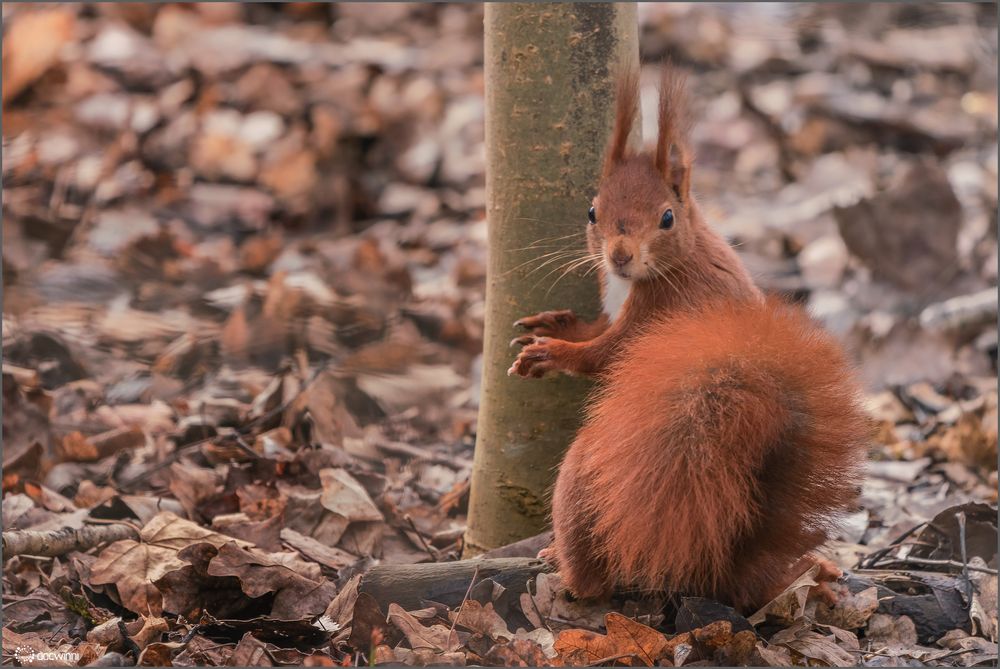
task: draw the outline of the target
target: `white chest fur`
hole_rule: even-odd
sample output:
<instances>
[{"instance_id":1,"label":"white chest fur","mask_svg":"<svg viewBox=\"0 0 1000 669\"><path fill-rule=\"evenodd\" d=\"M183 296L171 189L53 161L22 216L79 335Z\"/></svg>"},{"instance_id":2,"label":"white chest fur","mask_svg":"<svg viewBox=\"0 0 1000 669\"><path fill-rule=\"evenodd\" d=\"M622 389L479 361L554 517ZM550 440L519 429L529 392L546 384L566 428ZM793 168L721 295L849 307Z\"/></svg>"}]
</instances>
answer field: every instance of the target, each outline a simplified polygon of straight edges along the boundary
<instances>
[{"instance_id":1,"label":"white chest fur","mask_svg":"<svg viewBox=\"0 0 1000 669\"><path fill-rule=\"evenodd\" d=\"M615 321L619 315L625 302L628 297L631 286L630 282L615 275L610 272L604 271L604 280L603 310L608 316L611 322Z\"/></svg>"}]
</instances>

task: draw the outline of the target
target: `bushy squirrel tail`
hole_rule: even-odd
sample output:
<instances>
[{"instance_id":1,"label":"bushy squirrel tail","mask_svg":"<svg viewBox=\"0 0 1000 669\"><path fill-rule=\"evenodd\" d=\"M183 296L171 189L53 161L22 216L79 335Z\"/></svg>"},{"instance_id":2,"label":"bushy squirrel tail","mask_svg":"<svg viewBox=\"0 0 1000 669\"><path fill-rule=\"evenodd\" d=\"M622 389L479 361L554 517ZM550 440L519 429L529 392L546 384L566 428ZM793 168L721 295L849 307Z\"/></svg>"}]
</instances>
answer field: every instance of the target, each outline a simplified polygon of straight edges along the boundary
<instances>
[{"instance_id":1,"label":"bushy squirrel tail","mask_svg":"<svg viewBox=\"0 0 1000 669\"><path fill-rule=\"evenodd\" d=\"M785 574L789 565L824 541L830 528L856 498L870 432L850 366L839 345L800 309L776 300L715 303L650 325L625 348L589 407L587 418L564 463L566 475L580 480L557 483L553 514L557 538L581 533L580 518L586 518L591 570L604 571L618 582L652 590L665 589L717 597L740 607L757 605ZM559 489L575 491L573 500L558 500ZM573 587L574 565L567 564L568 584ZM575 529L561 533L559 524L576 523ZM557 554L572 559L572 552L556 546Z\"/></svg>"}]
</instances>

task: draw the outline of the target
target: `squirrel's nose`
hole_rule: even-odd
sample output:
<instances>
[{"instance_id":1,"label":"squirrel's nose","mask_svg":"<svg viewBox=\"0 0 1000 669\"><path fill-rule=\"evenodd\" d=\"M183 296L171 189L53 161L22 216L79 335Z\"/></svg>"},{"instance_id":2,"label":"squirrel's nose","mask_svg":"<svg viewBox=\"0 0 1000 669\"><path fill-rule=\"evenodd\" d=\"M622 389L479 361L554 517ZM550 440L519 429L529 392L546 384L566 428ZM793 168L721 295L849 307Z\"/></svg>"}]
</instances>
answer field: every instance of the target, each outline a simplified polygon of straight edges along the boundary
<instances>
[{"instance_id":1,"label":"squirrel's nose","mask_svg":"<svg viewBox=\"0 0 1000 669\"><path fill-rule=\"evenodd\" d=\"M611 258L612 262L620 268L628 264L633 258L632 252L617 249L612 253Z\"/></svg>"}]
</instances>

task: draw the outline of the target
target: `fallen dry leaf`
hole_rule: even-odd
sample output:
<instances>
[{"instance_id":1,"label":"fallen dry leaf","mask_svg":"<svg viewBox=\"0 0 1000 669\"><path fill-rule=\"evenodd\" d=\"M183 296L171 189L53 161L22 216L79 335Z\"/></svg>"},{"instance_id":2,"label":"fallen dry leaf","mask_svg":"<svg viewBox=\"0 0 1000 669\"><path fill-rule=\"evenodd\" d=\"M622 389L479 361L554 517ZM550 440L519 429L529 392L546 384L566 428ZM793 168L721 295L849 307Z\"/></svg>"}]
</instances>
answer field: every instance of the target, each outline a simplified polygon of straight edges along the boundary
<instances>
[{"instance_id":1,"label":"fallen dry leaf","mask_svg":"<svg viewBox=\"0 0 1000 669\"><path fill-rule=\"evenodd\" d=\"M587 630L577 629L568 629L560 632L555 640L554 647L565 665L575 665L580 666L591 665L614 655L613 647L607 636Z\"/></svg>"},{"instance_id":2,"label":"fallen dry leaf","mask_svg":"<svg viewBox=\"0 0 1000 669\"><path fill-rule=\"evenodd\" d=\"M2 97L4 105L14 98L59 61L60 49L73 38L76 22L73 12L60 8L19 13L5 32L3 47L3 74Z\"/></svg>"},{"instance_id":3,"label":"fallen dry leaf","mask_svg":"<svg viewBox=\"0 0 1000 669\"><path fill-rule=\"evenodd\" d=\"M429 626L424 626L413 616L395 604L389 604L388 619L398 630L404 634L411 647L414 651L426 650L436 654L440 654L453 652L459 648L460 644L457 633L442 625L437 624Z\"/></svg>"},{"instance_id":4,"label":"fallen dry leaf","mask_svg":"<svg viewBox=\"0 0 1000 669\"><path fill-rule=\"evenodd\" d=\"M757 636L752 630L744 629L734 634L732 622L725 620L719 620L692 631L691 635L695 646L700 656L710 660L721 666L734 666L747 665L751 660L756 646Z\"/></svg>"},{"instance_id":5,"label":"fallen dry leaf","mask_svg":"<svg viewBox=\"0 0 1000 669\"><path fill-rule=\"evenodd\" d=\"M350 633L346 640L349 646L360 652L367 653L389 637L390 629L386 616L375 599L369 593L357 593L357 583L352 590L343 598L339 597L332 602L326 615L338 615L341 621L349 620L351 624Z\"/></svg>"},{"instance_id":6,"label":"fallen dry leaf","mask_svg":"<svg viewBox=\"0 0 1000 669\"><path fill-rule=\"evenodd\" d=\"M790 627L781 630L774 634L770 640L770 647L782 646L811 661L818 661L828 666L840 666L844 667L857 665L858 656L850 653L839 645L834 634L826 635L813 631L800 619ZM855 637L855 647L857 642Z\"/></svg>"},{"instance_id":7,"label":"fallen dry leaf","mask_svg":"<svg viewBox=\"0 0 1000 669\"><path fill-rule=\"evenodd\" d=\"M216 493L218 478L215 471L183 462L177 462L170 465L170 490L181 504L189 519L201 521L203 517L199 510L199 504Z\"/></svg>"},{"instance_id":8,"label":"fallen dry leaf","mask_svg":"<svg viewBox=\"0 0 1000 669\"><path fill-rule=\"evenodd\" d=\"M350 624L356 602L359 596L358 589L362 576L357 575L347 582L330 603L324 613L328 626L336 625L338 629L347 628Z\"/></svg>"},{"instance_id":9,"label":"fallen dry leaf","mask_svg":"<svg viewBox=\"0 0 1000 669\"><path fill-rule=\"evenodd\" d=\"M816 612L816 620L821 623L832 625L847 630L858 629L864 627L868 620L878 607L878 592L876 587L871 587L856 593L851 593L847 587L839 584L830 584L837 597L837 603L832 608L822 602L817 605Z\"/></svg>"},{"instance_id":10,"label":"fallen dry leaf","mask_svg":"<svg viewBox=\"0 0 1000 669\"><path fill-rule=\"evenodd\" d=\"M882 613L875 613L869 619L866 630L865 637L876 649L887 648L901 649L915 646L918 641L916 628L911 618L907 616L894 616Z\"/></svg>"},{"instance_id":11,"label":"fallen dry leaf","mask_svg":"<svg viewBox=\"0 0 1000 669\"><path fill-rule=\"evenodd\" d=\"M339 548L327 546L290 528L286 527L280 530L280 538L282 542L298 551L309 559L333 570L340 570L358 561L357 557Z\"/></svg>"},{"instance_id":12,"label":"fallen dry leaf","mask_svg":"<svg viewBox=\"0 0 1000 669\"><path fill-rule=\"evenodd\" d=\"M323 469L318 473L324 490L320 500L325 508L337 514L342 516L350 522L365 521L382 521L384 517L361 484L344 469Z\"/></svg>"},{"instance_id":13,"label":"fallen dry leaf","mask_svg":"<svg viewBox=\"0 0 1000 669\"><path fill-rule=\"evenodd\" d=\"M820 565L816 564L796 579L771 601L747 619L753 625L759 625L770 617L785 624L790 624L800 618L804 614L810 589L818 584L816 578L820 571Z\"/></svg>"},{"instance_id":14,"label":"fallen dry leaf","mask_svg":"<svg viewBox=\"0 0 1000 669\"><path fill-rule=\"evenodd\" d=\"M457 626L483 634L495 640L514 638L509 630L505 621L497 614L492 603L483 604L472 599L463 602L458 610L449 612L449 619Z\"/></svg>"},{"instance_id":15,"label":"fallen dry leaf","mask_svg":"<svg viewBox=\"0 0 1000 669\"><path fill-rule=\"evenodd\" d=\"M274 600L270 616L282 620L295 620L322 613L336 594L336 588L333 583L319 576L318 571L310 577L300 574L303 570L301 564L291 567L281 562L285 557L280 554L266 554L231 543L227 543L219 547L219 554L209 562L208 573L213 576L233 576L239 579L243 591L252 599L274 592ZM293 554L287 557L297 558ZM313 563L307 566L317 567Z\"/></svg>"},{"instance_id":16,"label":"fallen dry leaf","mask_svg":"<svg viewBox=\"0 0 1000 669\"><path fill-rule=\"evenodd\" d=\"M551 665L541 645L527 639L516 639L504 639L499 643L495 644L487 653L484 658L487 664L493 666L523 666L536 667L547 666Z\"/></svg>"},{"instance_id":17,"label":"fallen dry leaf","mask_svg":"<svg viewBox=\"0 0 1000 669\"><path fill-rule=\"evenodd\" d=\"M178 557L179 550L196 543L207 543L220 547L233 539L208 530L168 512L163 512L153 517L140 532L140 541L126 540L115 542L103 550L91 568L90 581L93 585L113 584L116 588L124 606L134 612L144 615L159 615L162 611L162 597L154 582L171 572L184 568L187 564Z\"/></svg>"},{"instance_id":18,"label":"fallen dry leaf","mask_svg":"<svg viewBox=\"0 0 1000 669\"><path fill-rule=\"evenodd\" d=\"M664 635L649 627L618 613L612 612L606 615L605 620L608 640L615 655L622 655L629 654L647 666L654 666L663 654L668 641Z\"/></svg>"},{"instance_id":19,"label":"fallen dry leaf","mask_svg":"<svg viewBox=\"0 0 1000 669\"><path fill-rule=\"evenodd\" d=\"M140 650L144 649L150 644L154 642L159 641L160 637L170 629L166 619L159 617L153 617L145 618L140 615L141 627L136 631L129 634L130 638Z\"/></svg>"}]
</instances>

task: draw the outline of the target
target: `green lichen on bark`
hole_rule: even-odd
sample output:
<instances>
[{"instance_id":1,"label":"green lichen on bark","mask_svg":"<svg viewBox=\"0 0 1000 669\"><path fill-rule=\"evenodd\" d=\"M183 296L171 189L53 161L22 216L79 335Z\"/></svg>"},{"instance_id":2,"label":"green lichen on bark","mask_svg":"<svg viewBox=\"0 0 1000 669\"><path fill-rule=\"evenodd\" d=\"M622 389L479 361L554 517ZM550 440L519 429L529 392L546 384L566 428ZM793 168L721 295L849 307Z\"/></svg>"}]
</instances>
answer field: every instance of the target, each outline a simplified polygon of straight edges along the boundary
<instances>
[{"instance_id":1,"label":"green lichen on bark","mask_svg":"<svg viewBox=\"0 0 1000 669\"><path fill-rule=\"evenodd\" d=\"M542 267L548 257L541 256L564 247L584 248L585 215L596 187L603 151L612 123L614 78L625 63L638 63L636 7L634 3L540 4L492 4L485 6L487 205L490 241L488 265L483 382L466 543L470 555L541 532L547 524L548 493L561 457L579 425L581 404L591 385L584 379L561 377L533 381L505 376L516 352L507 345L516 334L511 324L518 318L548 309L572 309L583 318L594 318L600 309L595 279L574 271L559 280L558 260Z\"/></svg>"}]
</instances>

